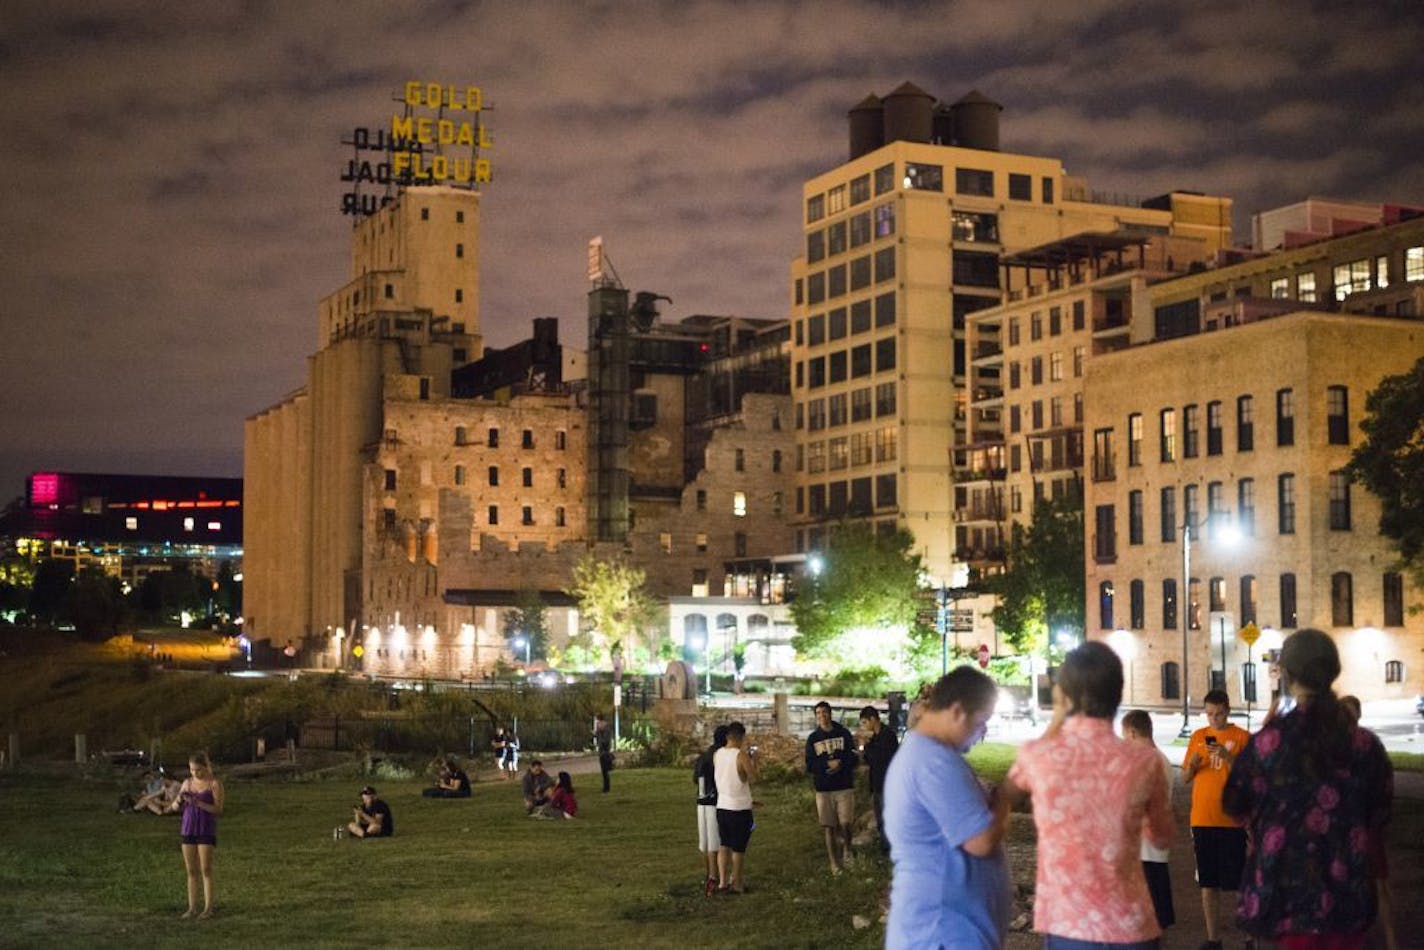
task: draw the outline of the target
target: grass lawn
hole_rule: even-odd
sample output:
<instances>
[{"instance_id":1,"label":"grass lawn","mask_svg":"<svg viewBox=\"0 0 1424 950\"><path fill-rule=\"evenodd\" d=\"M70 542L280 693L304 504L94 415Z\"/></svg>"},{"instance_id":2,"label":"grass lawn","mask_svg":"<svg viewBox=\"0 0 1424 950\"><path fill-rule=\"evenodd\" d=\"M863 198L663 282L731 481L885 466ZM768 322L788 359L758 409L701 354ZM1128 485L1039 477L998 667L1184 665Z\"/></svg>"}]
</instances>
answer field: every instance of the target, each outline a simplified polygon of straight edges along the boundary
<instances>
[{"instance_id":1,"label":"grass lawn","mask_svg":"<svg viewBox=\"0 0 1424 950\"><path fill-rule=\"evenodd\" d=\"M748 894L705 899L696 844L691 780L683 769L617 771L610 795L597 792L597 777L576 777L582 811L576 822L525 819L517 783L479 783L469 800L441 801L419 798L420 783L376 783L394 811L397 835L383 841L332 840L332 827L348 818L360 782L227 783L227 810L220 822L217 862L217 916L208 922L179 920L185 896L177 819L115 813L118 782L38 772L0 772L6 820L0 847L0 942L6 946L291 946L408 946L693 947L876 947L884 939L879 925L852 930L853 914L877 921L885 871L870 861L837 878L828 877L809 790L799 784L759 786L757 825L747 857Z\"/></svg>"}]
</instances>

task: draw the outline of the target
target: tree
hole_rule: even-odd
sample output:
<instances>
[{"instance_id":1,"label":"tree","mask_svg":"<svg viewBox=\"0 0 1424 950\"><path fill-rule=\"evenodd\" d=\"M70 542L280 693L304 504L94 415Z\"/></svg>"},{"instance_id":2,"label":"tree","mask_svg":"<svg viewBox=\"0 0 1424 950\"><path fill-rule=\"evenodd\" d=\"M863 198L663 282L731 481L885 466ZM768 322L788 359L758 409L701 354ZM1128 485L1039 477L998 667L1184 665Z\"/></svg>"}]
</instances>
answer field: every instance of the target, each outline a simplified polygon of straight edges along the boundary
<instances>
[{"instance_id":1,"label":"tree","mask_svg":"<svg viewBox=\"0 0 1424 950\"><path fill-rule=\"evenodd\" d=\"M73 561L47 558L40 561L36 568L29 599L29 612L36 622L52 626L59 616L75 574Z\"/></svg>"},{"instance_id":2,"label":"tree","mask_svg":"<svg viewBox=\"0 0 1424 950\"><path fill-rule=\"evenodd\" d=\"M1040 653L1046 648L1050 630L1069 629L1077 633L1084 629L1085 617L1084 589L1085 575L1083 518L1080 500L1072 496L1053 500L1044 499L1036 502L1029 527L1015 523L1007 552L1005 572L989 579L989 588L999 599L992 615L996 628L1008 643L1020 653Z\"/></svg>"},{"instance_id":3,"label":"tree","mask_svg":"<svg viewBox=\"0 0 1424 950\"><path fill-rule=\"evenodd\" d=\"M1424 357L1408 371L1384 378L1366 399L1364 417L1360 424L1366 438L1355 449L1346 470L1350 477L1378 497L1381 505L1379 531L1394 542L1403 566L1424 583Z\"/></svg>"},{"instance_id":4,"label":"tree","mask_svg":"<svg viewBox=\"0 0 1424 950\"><path fill-rule=\"evenodd\" d=\"M913 551L913 535L903 529L884 535L861 523L841 525L831 533L827 547L818 555L821 568L809 572L790 607L797 630L792 642L798 654L810 657L846 657L854 653L864 666L889 653L904 657L913 637L923 632L916 627L923 559ZM881 649L864 652L872 644L847 640L864 631L878 631L871 643Z\"/></svg>"},{"instance_id":5,"label":"tree","mask_svg":"<svg viewBox=\"0 0 1424 950\"><path fill-rule=\"evenodd\" d=\"M73 625L82 638L90 640L103 640L116 634L125 615L126 607L118 579L110 576L101 569L90 567L81 572L68 587L61 609L61 616Z\"/></svg>"},{"instance_id":6,"label":"tree","mask_svg":"<svg viewBox=\"0 0 1424 950\"><path fill-rule=\"evenodd\" d=\"M573 645L588 651L599 657L606 655L612 643L621 641L625 646L638 643L644 632L657 622L658 608L645 591L645 572L627 564L620 559L604 560L589 552L575 565L572 584L566 592L578 601L583 628ZM655 640L648 638L648 652L652 654Z\"/></svg>"},{"instance_id":7,"label":"tree","mask_svg":"<svg viewBox=\"0 0 1424 950\"><path fill-rule=\"evenodd\" d=\"M532 589L524 589L519 592L516 606L504 616L504 634L515 656L527 655L531 660L537 658L542 659L547 657L547 616L546 608L538 592ZM514 641L520 638L527 638L527 645L516 645Z\"/></svg>"}]
</instances>

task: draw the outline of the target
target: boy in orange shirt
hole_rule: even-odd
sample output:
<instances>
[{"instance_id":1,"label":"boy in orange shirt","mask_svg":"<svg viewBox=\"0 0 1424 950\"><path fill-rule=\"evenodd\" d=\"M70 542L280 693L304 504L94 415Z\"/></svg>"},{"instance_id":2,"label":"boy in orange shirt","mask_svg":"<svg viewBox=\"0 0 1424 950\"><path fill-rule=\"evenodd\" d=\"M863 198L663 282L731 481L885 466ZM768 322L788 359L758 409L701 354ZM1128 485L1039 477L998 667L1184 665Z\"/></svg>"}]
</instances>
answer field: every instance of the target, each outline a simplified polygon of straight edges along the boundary
<instances>
[{"instance_id":1,"label":"boy in orange shirt","mask_svg":"<svg viewBox=\"0 0 1424 950\"><path fill-rule=\"evenodd\" d=\"M1229 699L1224 690L1210 690L1204 697L1204 710L1209 725L1194 732L1189 741L1182 768L1182 780L1192 788L1190 821L1207 935L1201 950L1220 950L1221 944L1217 921L1218 892L1222 890L1234 892L1239 889L1245 861L1246 833L1222 808L1222 794L1233 763L1250 738L1246 730L1229 723Z\"/></svg>"}]
</instances>

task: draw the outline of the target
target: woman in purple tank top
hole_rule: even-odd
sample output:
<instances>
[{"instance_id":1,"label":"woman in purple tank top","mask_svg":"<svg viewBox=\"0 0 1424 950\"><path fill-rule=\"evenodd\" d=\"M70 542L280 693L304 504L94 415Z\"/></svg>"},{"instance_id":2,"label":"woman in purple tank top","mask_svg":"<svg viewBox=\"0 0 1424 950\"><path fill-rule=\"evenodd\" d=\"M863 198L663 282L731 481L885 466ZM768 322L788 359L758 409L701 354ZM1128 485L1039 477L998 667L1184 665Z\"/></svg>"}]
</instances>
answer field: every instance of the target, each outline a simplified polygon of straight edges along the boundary
<instances>
[{"instance_id":1,"label":"woman in purple tank top","mask_svg":"<svg viewBox=\"0 0 1424 950\"><path fill-rule=\"evenodd\" d=\"M216 778L206 752L196 752L189 759L190 777L183 782L178 796L182 808L181 829L182 852L187 875L187 909L182 917L209 918L213 911L214 880L213 867L217 820L223 810L224 794L221 782ZM196 909L198 887L200 875L204 899L201 914Z\"/></svg>"}]
</instances>

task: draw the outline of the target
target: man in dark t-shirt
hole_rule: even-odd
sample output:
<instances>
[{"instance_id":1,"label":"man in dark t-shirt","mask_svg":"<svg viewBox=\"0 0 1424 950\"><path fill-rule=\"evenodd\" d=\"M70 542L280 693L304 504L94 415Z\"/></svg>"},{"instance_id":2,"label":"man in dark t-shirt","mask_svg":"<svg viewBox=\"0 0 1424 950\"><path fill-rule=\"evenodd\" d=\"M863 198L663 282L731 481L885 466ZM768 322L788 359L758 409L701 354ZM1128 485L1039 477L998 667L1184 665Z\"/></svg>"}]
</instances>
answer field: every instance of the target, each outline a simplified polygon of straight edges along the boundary
<instances>
[{"instance_id":1,"label":"man in dark t-shirt","mask_svg":"<svg viewBox=\"0 0 1424 950\"><path fill-rule=\"evenodd\" d=\"M394 832L393 816L387 803L377 797L376 790L369 785L361 790L361 804L355 807L353 821L346 826L353 837L359 838L392 836Z\"/></svg>"}]
</instances>

